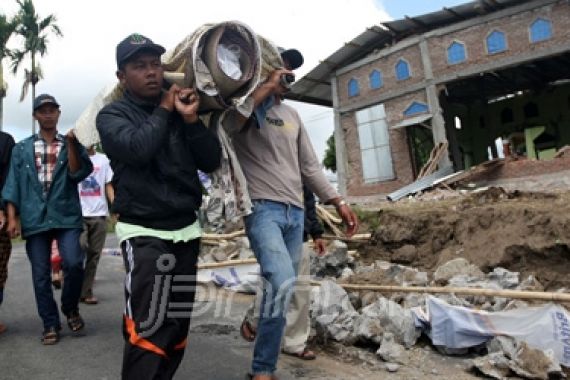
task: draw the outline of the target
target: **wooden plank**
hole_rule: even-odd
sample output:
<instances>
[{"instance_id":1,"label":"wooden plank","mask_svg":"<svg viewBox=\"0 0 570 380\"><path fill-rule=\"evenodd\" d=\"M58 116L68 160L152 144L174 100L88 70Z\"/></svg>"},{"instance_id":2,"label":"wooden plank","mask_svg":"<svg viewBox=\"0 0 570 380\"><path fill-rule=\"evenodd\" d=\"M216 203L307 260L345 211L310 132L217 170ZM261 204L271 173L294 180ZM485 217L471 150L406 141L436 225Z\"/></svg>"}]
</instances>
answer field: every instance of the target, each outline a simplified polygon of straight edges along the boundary
<instances>
[{"instance_id":1,"label":"wooden plank","mask_svg":"<svg viewBox=\"0 0 570 380\"><path fill-rule=\"evenodd\" d=\"M443 156L447 151L448 142L441 142L435 145L430 153L430 157L419 172L417 179L420 179L435 172L439 163Z\"/></svg>"}]
</instances>

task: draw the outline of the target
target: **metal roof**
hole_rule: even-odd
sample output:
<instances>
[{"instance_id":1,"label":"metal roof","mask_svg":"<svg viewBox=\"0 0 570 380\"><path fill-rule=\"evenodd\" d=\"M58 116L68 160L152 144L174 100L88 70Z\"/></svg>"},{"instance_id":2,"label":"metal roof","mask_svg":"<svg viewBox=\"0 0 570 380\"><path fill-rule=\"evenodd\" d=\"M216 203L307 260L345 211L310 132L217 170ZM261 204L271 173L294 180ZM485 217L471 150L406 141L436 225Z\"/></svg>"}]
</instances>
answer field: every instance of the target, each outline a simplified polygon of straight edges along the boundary
<instances>
[{"instance_id":1,"label":"metal roof","mask_svg":"<svg viewBox=\"0 0 570 380\"><path fill-rule=\"evenodd\" d=\"M302 78L294 84L291 91L286 97L293 100L327 106L332 106L331 85L331 76L338 70L367 56L375 51L382 49L410 36L421 34L452 24L498 11L505 8L526 3L532 0L477 0L449 8L445 7L439 11L393 21L381 23L376 26L369 27L365 31L333 53Z\"/></svg>"}]
</instances>

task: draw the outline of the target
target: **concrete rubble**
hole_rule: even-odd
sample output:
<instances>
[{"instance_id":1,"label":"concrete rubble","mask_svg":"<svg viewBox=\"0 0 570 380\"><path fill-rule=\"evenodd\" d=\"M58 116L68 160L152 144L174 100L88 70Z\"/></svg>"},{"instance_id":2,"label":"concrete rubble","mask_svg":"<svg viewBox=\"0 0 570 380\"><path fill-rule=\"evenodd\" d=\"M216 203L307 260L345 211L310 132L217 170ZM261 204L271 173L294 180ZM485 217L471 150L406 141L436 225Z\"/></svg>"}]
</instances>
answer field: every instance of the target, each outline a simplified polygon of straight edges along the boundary
<instances>
[{"instance_id":1,"label":"concrete rubble","mask_svg":"<svg viewBox=\"0 0 570 380\"><path fill-rule=\"evenodd\" d=\"M325 340L329 338L342 343L351 344L355 342L354 323L358 315L350 301L347 292L333 281L323 280L320 287L313 290L311 304L311 312L317 331Z\"/></svg>"},{"instance_id":2,"label":"concrete rubble","mask_svg":"<svg viewBox=\"0 0 570 380\"><path fill-rule=\"evenodd\" d=\"M528 379L537 379L546 380L553 376L560 378L565 377L559 363L553 356L551 352L544 351L532 348L526 343L510 337L501 336L493 339L487 343L488 355L473 359L473 368L489 377L500 380L516 376Z\"/></svg>"},{"instance_id":3,"label":"concrete rubble","mask_svg":"<svg viewBox=\"0 0 570 380\"><path fill-rule=\"evenodd\" d=\"M468 281L482 279L486 276L484 274L477 266L470 264L465 258L459 258L448 261L437 269L434 273L434 282L441 285L447 285L451 279L457 276L460 276Z\"/></svg>"},{"instance_id":4,"label":"concrete rubble","mask_svg":"<svg viewBox=\"0 0 570 380\"><path fill-rule=\"evenodd\" d=\"M415 323L412 308L425 308L427 295L420 293L378 293L352 290L348 292L338 283L387 285L428 287L432 286L541 291L543 287L532 274L521 280L519 273L498 266L486 274L478 267L462 257L449 260L429 273L407 265L414 263L421 254L416 246L407 243L391 251L390 261L376 260L366 265L355 262L349 253L347 244L339 240L333 240L328 244L326 256L311 255L311 276L322 279L320 287L313 287L311 294L311 315L314 340L321 342L336 342L340 346L366 352L368 358L379 363L379 367L389 372L397 372L410 365L414 352L420 349L415 346L423 332ZM551 376L565 377L560 365L550 352L531 348L525 342L504 336L497 337L476 347L464 348L450 348L443 346L428 346L423 349L434 350L445 356L460 356L486 353L471 361L471 369L494 379L504 379L514 376L531 379L547 379ZM493 312L522 308L528 306L527 302L498 297L480 296L461 296L454 294L438 294L437 298L452 305ZM221 240L215 245L204 245L199 262L219 262L235 259L246 259L254 257L246 237L242 236L228 240Z\"/></svg>"},{"instance_id":5,"label":"concrete rubble","mask_svg":"<svg viewBox=\"0 0 570 380\"><path fill-rule=\"evenodd\" d=\"M328 277L340 277L344 270L350 264L351 260L348 254L348 248L346 243L338 240L333 240L327 247L327 253L323 256L319 256L315 254L311 254L311 274L317 277L323 278Z\"/></svg>"},{"instance_id":6,"label":"concrete rubble","mask_svg":"<svg viewBox=\"0 0 570 380\"><path fill-rule=\"evenodd\" d=\"M388 363L394 363L401 364L405 365L408 361L407 352L404 346L396 342L393 334L388 332L383 334L381 343L380 347L376 353L381 359Z\"/></svg>"},{"instance_id":7,"label":"concrete rubble","mask_svg":"<svg viewBox=\"0 0 570 380\"><path fill-rule=\"evenodd\" d=\"M418 293L388 293L390 300L376 293L360 291L347 292L331 278L323 281L321 287L313 291L311 313L317 337L325 341L331 339L343 344L374 349L378 358L382 361L387 372L394 372L410 364L410 354L421 335L421 330L415 326L411 308L426 306L426 295ZM428 273L403 265L382 261L348 270L344 261L339 260L338 281L353 283L366 283L407 286L436 286L440 284L451 287L469 287L516 290L539 290L543 287L532 275L521 281L519 274L497 266L490 273L484 273L465 259L461 258L446 262L435 270L430 280ZM564 377L561 367L551 353L529 347L527 343L507 337L498 337L478 347L456 349L440 346L432 348L445 355L487 354L473 360L472 367L481 373L497 379L504 379L511 375L532 379L545 379L554 375ZM453 294L440 294L436 297L453 305L492 311L510 310L528 306L526 302L498 297L474 296L460 296ZM331 267L334 261L329 261L325 266L330 274L335 272Z\"/></svg>"}]
</instances>

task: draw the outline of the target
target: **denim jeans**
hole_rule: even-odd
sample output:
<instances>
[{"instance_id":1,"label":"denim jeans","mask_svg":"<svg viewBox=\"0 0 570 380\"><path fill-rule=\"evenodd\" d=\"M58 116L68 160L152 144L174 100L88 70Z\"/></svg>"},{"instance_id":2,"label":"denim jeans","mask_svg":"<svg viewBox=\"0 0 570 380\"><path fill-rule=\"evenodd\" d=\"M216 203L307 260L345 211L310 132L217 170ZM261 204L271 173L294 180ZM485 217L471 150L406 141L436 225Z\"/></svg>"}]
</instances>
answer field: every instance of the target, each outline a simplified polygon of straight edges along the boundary
<instances>
[{"instance_id":1,"label":"denim jeans","mask_svg":"<svg viewBox=\"0 0 570 380\"><path fill-rule=\"evenodd\" d=\"M260 315L257 329L252 368L252 374L271 374L275 371L285 324L285 316L295 283L300 259L302 254L303 236L304 212L301 208L283 203L266 200L253 200L253 213L245 218L246 231L253 251L260 265L263 284L263 296L260 308Z\"/></svg>"},{"instance_id":2,"label":"denim jeans","mask_svg":"<svg viewBox=\"0 0 570 380\"><path fill-rule=\"evenodd\" d=\"M61 293L61 310L66 316L72 312L78 310L78 306L84 273L84 253L79 244L79 239L82 229L54 229L28 236L26 240L26 251L31 264L33 285L38 312L43 322L44 329L51 327L61 327L57 305L54 299L51 282L51 252L52 240L56 238L63 265L62 266L64 276L63 287Z\"/></svg>"}]
</instances>

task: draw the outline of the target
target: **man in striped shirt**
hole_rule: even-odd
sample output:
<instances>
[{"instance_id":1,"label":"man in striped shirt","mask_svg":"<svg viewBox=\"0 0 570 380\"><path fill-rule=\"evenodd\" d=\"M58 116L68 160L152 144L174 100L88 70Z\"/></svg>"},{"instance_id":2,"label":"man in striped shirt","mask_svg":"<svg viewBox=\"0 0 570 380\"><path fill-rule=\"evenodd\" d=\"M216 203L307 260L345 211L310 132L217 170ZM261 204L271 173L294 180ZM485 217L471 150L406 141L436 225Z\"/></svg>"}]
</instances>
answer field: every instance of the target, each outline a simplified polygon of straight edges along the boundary
<instances>
[{"instance_id":1,"label":"man in striped shirt","mask_svg":"<svg viewBox=\"0 0 570 380\"><path fill-rule=\"evenodd\" d=\"M84 147L78 142L71 130L65 135L58 133L57 126L61 110L53 95L41 94L33 102L33 115L40 127L39 133L22 140L13 148L9 172L1 196L6 203L8 217L7 231L13 238L21 234L26 241L26 251L31 264L34 290L38 312L42 320L44 329L42 340L43 344L50 345L58 342L61 326L59 312L52 293L50 260L52 240L56 239L63 262L64 283L61 295L61 310L67 318L67 324L73 333L78 333L85 325L79 313L78 305L84 274L83 263L84 255L79 243L79 237L82 231L82 217L77 185L92 172L93 167Z\"/></svg>"}]
</instances>

